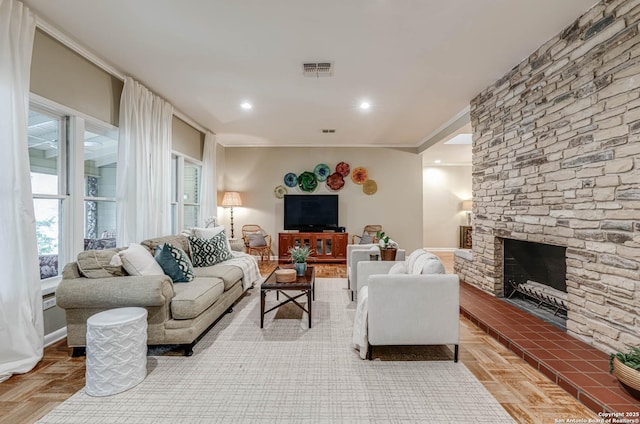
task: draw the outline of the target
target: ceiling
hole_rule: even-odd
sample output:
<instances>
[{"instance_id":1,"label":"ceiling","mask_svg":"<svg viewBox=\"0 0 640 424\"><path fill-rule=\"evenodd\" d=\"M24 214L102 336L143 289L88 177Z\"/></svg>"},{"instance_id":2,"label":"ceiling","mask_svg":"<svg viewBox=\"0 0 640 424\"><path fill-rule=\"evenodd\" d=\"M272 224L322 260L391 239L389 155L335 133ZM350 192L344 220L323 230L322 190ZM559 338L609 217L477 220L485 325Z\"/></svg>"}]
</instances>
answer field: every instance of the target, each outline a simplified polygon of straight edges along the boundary
<instances>
[{"instance_id":1,"label":"ceiling","mask_svg":"<svg viewBox=\"0 0 640 424\"><path fill-rule=\"evenodd\" d=\"M420 150L440 140L443 127L467 108L471 99L591 7L595 0L395 0L290 0L252 1L193 0L189 1L125 0L22 0L45 22L125 75L130 75L172 103L174 107L202 126L216 133L218 141L226 146L391 146ZM303 62L333 62L333 77L305 77L302 71ZM244 110L239 105L246 100L253 104L252 110ZM370 110L361 110L358 105L365 100L371 103ZM335 129L335 133L322 133L322 129Z\"/></svg>"}]
</instances>

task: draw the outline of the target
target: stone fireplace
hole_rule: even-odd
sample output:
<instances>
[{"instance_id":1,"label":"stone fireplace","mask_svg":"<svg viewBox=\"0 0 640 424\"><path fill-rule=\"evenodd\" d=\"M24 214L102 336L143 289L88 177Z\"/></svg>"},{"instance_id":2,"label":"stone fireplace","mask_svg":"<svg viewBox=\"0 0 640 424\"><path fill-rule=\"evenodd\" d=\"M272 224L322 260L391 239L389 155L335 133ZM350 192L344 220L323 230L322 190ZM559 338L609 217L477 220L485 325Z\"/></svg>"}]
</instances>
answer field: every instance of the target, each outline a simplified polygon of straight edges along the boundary
<instances>
[{"instance_id":1,"label":"stone fireplace","mask_svg":"<svg viewBox=\"0 0 640 424\"><path fill-rule=\"evenodd\" d=\"M504 296L510 296L512 289L506 282L510 281L521 283L531 280L551 287L562 292L567 292L566 279L566 248L540 243L508 239L503 239L504 277Z\"/></svg>"},{"instance_id":2,"label":"stone fireplace","mask_svg":"<svg viewBox=\"0 0 640 424\"><path fill-rule=\"evenodd\" d=\"M473 259L465 281L499 297L505 295L503 246L505 239L554 245L566 249L567 332L606 352L640 346L640 35L640 8L637 1L617 0L600 2L472 100L470 111L473 133L473 209L475 220L473 232Z\"/></svg>"}]
</instances>

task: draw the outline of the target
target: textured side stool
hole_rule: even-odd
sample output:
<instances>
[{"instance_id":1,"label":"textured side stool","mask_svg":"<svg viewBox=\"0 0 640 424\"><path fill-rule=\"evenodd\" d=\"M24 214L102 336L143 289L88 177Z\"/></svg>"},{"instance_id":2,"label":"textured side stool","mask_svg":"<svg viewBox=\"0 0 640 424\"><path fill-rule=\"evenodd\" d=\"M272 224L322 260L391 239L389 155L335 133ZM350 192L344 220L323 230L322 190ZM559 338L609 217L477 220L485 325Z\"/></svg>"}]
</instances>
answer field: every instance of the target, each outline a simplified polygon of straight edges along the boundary
<instances>
[{"instance_id":1,"label":"textured side stool","mask_svg":"<svg viewBox=\"0 0 640 424\"><path fill-rule=\"evenodd\" d=\"M86 383L85 392L92 396L108 396L128 390L143 381L146 376L147 348L147 312L145 308L131 307L113 309L98 313L90 317L87 321L86 346Z\"/></svg>"}]
</instances>

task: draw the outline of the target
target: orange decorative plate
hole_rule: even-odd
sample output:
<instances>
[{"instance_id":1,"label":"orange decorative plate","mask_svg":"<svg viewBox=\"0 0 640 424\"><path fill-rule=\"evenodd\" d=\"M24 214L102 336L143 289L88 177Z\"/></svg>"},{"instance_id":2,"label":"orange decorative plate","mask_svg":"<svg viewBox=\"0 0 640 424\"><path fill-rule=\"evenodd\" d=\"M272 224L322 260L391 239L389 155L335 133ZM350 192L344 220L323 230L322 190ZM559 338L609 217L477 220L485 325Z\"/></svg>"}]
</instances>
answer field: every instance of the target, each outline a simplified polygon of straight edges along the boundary
<instances>
[{"instance_id":1,"label":"orange decorative plate","mask_svg":"<svg viewBox=\"0 0 640 424\"><path fill-rule=\"evenodd\" d=\"M357 184L363 184L368 178L368 174L367 170L363 167L356 167L352 172L352 173L351 177L353 182Z\"/></svg>"}]
</instances>

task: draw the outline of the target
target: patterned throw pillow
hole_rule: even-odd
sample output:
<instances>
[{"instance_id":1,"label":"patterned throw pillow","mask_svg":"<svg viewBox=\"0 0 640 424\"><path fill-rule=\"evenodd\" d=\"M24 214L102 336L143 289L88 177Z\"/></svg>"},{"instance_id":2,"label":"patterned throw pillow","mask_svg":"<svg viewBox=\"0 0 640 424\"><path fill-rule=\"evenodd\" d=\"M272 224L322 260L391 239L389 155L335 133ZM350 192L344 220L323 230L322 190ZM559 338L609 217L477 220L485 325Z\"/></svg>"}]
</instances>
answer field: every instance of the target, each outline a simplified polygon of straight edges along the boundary
<instances>
[{"instance_id":1,"label":"patterned throw pillow","mask_svg":"<svg viewBox=\"0 0 640 424\"><path fill-rule=\"evenodd\" d=\"M168 275L175 283L180 282L191 282L194 278L194 273L192 264L184 250L169 243L166 243L161 246L156 247L155 259L161 267L166 275Z\"/></svg>"},{"instance_id":2,"label":"patterned throw pillow","mask_svg":"<svg viewBox=\"0 0 640 424\"><path fill-rule=\"evenodd\" d=\"M207 240L202 238L192 237L193 236L188 237L191 249L193 266L196 267L204 267L209 266L231 259L233 256L228 247L225 230L220 232L220 233Z\"/></svg>"}]
</instances>

